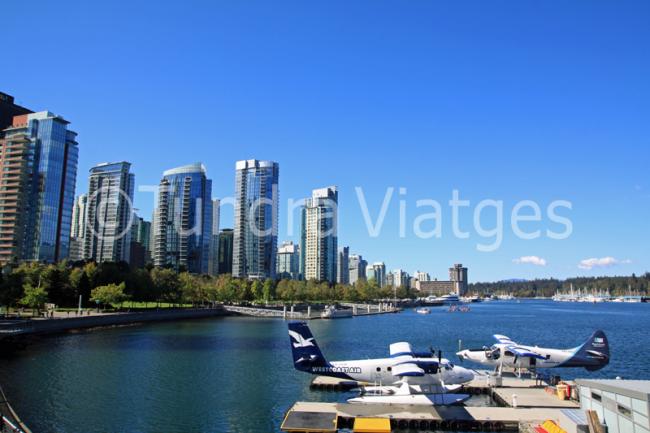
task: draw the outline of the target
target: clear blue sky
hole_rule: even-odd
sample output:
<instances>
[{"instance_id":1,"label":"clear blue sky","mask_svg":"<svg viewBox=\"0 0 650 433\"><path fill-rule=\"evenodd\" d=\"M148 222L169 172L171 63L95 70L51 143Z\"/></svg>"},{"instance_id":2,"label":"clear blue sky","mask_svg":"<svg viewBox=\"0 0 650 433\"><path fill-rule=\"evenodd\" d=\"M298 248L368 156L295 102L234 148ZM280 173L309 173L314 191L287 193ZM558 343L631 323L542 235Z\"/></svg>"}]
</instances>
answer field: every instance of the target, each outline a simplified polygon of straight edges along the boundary
<instances>
[{"instance_id":1,"label":"clear blue sky","mask_svg":"<svg viewBox=\"0 0 650 433\"><path fill-rule=\"evenodd\" d=\"M311 189L334 184L340 186L340 242L371 261L384 260L389 269L425 270L441 280L452 262L468 264L471 280L638 273L650 270L650 2L612 1L273 1L104 2L58 1L7 2L2 5L0 89L32 109L47 109L68 118L79 135L80 159L77 192L86 192L88 168L101 161L132 161L138 185L157 185L164 169L201 160L207 166L215 198L233 195L235 163L239 159L271 159L280 162L280 240L288 238L285 199L309 196ZM565 240L519 240L510 229L510 209L521 199L535 200L542 208L542 222L521 224L526 231L563 228L547 218L546 207L552 200L570 200L574 208L557 210L573 222L573 234ZM472 227L474 205L487 198L504 201L504 240L496 252L477 252L476 243L486 243ZM363 187L374 220L387 187L406 188L407 237L399 238L397 189L379 237L370 238L353 187ZM418 239L410 227L419 212L414 201L429 198L442 204L442 238ZM471 232L470 239L458 239L452 234L449 201L454 188L472 205L460 211L460 226ZM138 192L135 204L148 219L153 207L151 195ZM546 261L545 266L513 261L530 255ZM232 211L225 209L222 228L232 225ZM486 209L483 224L488 227L495 222ZM580 260L597 260L579 269Z\"/></svg>"}]
</instances>

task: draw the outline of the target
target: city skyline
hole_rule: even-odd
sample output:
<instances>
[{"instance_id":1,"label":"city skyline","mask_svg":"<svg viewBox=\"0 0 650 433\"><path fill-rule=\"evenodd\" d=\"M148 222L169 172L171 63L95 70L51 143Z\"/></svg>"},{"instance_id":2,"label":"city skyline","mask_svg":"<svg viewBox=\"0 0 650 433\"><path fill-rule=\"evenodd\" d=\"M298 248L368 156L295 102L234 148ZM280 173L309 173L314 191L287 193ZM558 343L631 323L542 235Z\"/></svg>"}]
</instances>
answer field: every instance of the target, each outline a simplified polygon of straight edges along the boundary
<instances>
[{"instance_id":1,"label":"city skyline","mask_svg":"<svg viewBox=\"0 0 650 433\"><path fill-rule=\"evenodd\" d=\"M81 139L79 173L102 161L130 160L137 178L135 204L146 219L154 209L153 193L138 191L140 185L157 185L161 169L201 160L211 172L214 198L232 197L234 161L251 158L274 160L282 164L281 197L301 198L320 185L336 184L339 189L339 239L370 262L382 260L392 268L419 269L441 276L450 262L461 261L471 267L473 282L520 278L639 274L649 269L650 215L650 185L646 173L650 91L643 77L650 75L650 60L641 53L649 37L645 21L648 5L642 2L592 5L551 3L541 6L521 5L508 16L480 3L466 9L454 4L362 9L334 2L325 21L300 6L293 9L262 7L252 16L247 5L211 5L189 10L170 6L162 9L144 25L134 19L141 6L131 15L118 15L107 10L77 24L68 6L35 13L22 4L8 4L7 17L16 16L1 31L8 36L21 34L18 17L30 15L36 29L8 47L8 56L29 62L20 46L45 40L52 21L72 23L59 29L58 37L74 59L84 59L81 68L67 68L65 58L45 51L43 61L51 65L51 81L42 80L39 72L22 66L5 71L2 91L15 96L19 104L33 109L54 111L72 122ZM546 209L553 200L570 200L573 234L566 240L520 240L509 230L495 253L475 250L484 239L473 230L467 240L450 236L450 216L445 205L443 238L421 239L409 232L404 239L399 236L399 198L404 197L409 225L421 210L415 202L428 198L447 204L455 189L473 205L461 212L460 227L469 227L476 204L485 199L504 200L505 224L514 205L524 199L539 203L545 217L541 223L528 223L528 230L552 230L558 226L546 217ZM369 237L356 192L361 186L374 220L389 187L394 190L381 238ZM188 29L171 42L164 32L180 16L187 22L207 24L200 37ZM299 241L297 224L288 236L286 207L279 210L279 240ZM222 209L221 226L233 227L231 207ZM117 20L124 28L119 39L107 38ZM78 176L76 194L84 193L87 181ZM242 21L255 27L256 32L240 34ZM118 52L121 61L107 61L104 51ZM209 125L210 135L192 125ZM92 38L77 38L78 32L90 32ZM329 24L339 29L332 37Z\"/></svg>"}]
</instances>

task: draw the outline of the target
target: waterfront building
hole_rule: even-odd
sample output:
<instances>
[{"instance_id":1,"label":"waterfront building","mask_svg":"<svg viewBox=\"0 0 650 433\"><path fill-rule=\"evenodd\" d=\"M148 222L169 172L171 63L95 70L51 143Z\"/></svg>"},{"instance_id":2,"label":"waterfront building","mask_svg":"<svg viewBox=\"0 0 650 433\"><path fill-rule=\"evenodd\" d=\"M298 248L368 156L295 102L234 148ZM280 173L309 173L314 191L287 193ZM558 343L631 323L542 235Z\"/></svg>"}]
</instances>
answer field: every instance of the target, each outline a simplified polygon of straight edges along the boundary
<instances>
[{"instance_id":1,"label":"waterfront building","mask_svg":"<svg viewBox=\"0 0 650 433\"><path fill-rule=\"evenodd\" d=\"M234 233L233 229L224 229L220 231L218 242L219 242L218 251L218 274L232 274L233 258L233 243Z\"/></svg>"},{"instance_id":2,"label":"waterfront building","mask_svg":"<svg viewBox=\"0 0 650 433\"><path fill-rule=\"evenodd\" d=\"M275 162L256 160L236 161L235 199L232 271L233 276L237 277L257 279L275 278L276 265L279 197L278 187L279 177L279 164Z\"/></svg>"},{"instance_id":3,"label":"waterfront building","mask_svg":"<svg viewBox=\"0 0 650 433\"><path fill-rule=\"evenodd\" d=\"M303 211L304 215L303 219L304 223L302 228L304 247L304 276L306 280L328 281L332 283L336 282L338 253L337 248L337 218L338 192L336 186L331 186L313 190L311 198L306 199Z\"/></svg>"},{"instance_id":4,"label":"waterfront building","mask_svg":"<svg viewBox=\"0 0 650 433\"><path fill-rule=\"evenodd\" d=\"M462 264L456 264L449 268L449 281L440 281L436 280L430 281L419 281L418 286L422 296L442 296L447 294L454 293L460 296L464 296L468 292L467 268L462 266Z\"/></svg>"},{"instance_id":5,"label":"waterfront building","mask_svg":"<svg viewBox=\"0 0 650 433\"><path fill-rule=\"evenodd\" d=\"M107 261L114 262L130 262L131 238L131 225L134 220L133 197L135 181L134 174L130 172L131 163L123 162L102 163L90 169L86 216L86 227L83 246L85 259L93 260L99 263Z\"/></svg>"},{"instance_id":6,"label":"waterfront building","mask_svg":"<svg viewBox=\"0 0 650 433\"><path fill-rule=\"evenodd\" d=\"M155 266L170 266L177 270L185 269L191 273L208 273L210 243L212 234L212 214L211 181L207 176L205 167L200 163L196 163L164 171L160 184L155 226L155 242L153 248L153 261Z\"/></svg>"},{"instance_id":7,"label":"waterfront building","mask_svg":"<svg viewBox=\"0 0 650 433\"><path fill-rule=\"evenodd\" d=\"M14 116L10 124L0 132L0 199L2 203L0 215L0 264L22 261L38 261L52 263L69 257L72 216L78 157L78 145L75 132L68 129L68 121L47 111ZM13 110L19 110L5 94L3 107L5 119Z\"/></svg>"},{"instance_id":8,"label":"waterfront building","mask_svg":"<svg viewBox=\"0 0 650 433\"><path fill-rule=\"evenodd\" d=\"M134 215L134 219L131 228L130 265L135 268L141 268L151 261L151 251L150 247L151 231L151 222L145 220L141 217Z\"/></svg>"},{"instance_id":9,"label":"waterfront building","mask_svg":"<svg viewBox=\"0 0 650 433\"><path fill-rule=\"evenodd\" d=\"M449 268L449 278L454 284L454 290L458 296L465 296L468 291L468 278L467 280L468 269L460 264L453 264L455 265Z\"/></svg>"},{"instance_id":10,"label":"waterfront building","mask_svg":"<svg viewBox=\"0 0 650 433\"><path fill-rule=\"evenodd\" d=\"M560 418L561 425L569 427L568 431L590 431L589 424L584 415L586 411L591 410L596 412L601 423L606 425L608 433L646 433L650 431L650 380L595 379L577 379L580 396L580 410L573 410L571 414L563 412Z\"/></svg>"},{"instance_id":11,"label":"waterfront building","mask_svg":"<svg viewBox=\"0 0 650 433\"><path fill-rule=\"evenodd\" d=\"M276 262L277 267L276 272L277 279L292 279L296 280L301 279L299 262L300 262L299 246L290 241L283 242L278 249L278 254Z\"/></svg>"},{"instance_id":12,"label":"waterfront building","mask_svg":"<svg viewBox=\"0 0 650 433\"><path fill-rule=\"evenodd\" d=\"M368 281L373 277L377 283L379 287L383 287L387 285L386 268L384 262L376 262L368 266L366 272Z\"/></svg>"},{"instance_id":13,"label":"waterfront building","mask_svg":"<svg viewBox=\"0 0 650 433\"><path fill-rule=\"evenodd\" d=\"M220 200L215 198L212 202L212 233L210 243L208 274L215 276L219 273L218 263L219 259L218 255L219 239L220 211Z\"/></svg>"},{"instance_id":14,"label":"waterfront building","mask_svg":"<svg viewBox=\"0 0 650 433\"><path fill-rule=\"evenodd\" d=\"M364 260L361 255L351 254L353 255L349 255L348 267L349 271L348 283L353 285L360 279L366 279L367 277L366 273L367 261Z\"/></svg>"},{"instance_id":15,"label":"waterfront building","mask_svg":"<svg viewBox=\"0 0 650 433\"><path fill-rule=\"evenodd\" d=\"M14 97L5 93L0 92L0 131L1 131L8 127L12 126L13 122L13 118L16 116L24 115L32 113L32 111L24 107L18 105L14 103Z\"/></svg>"},{"instance_id":16,"label":"waterfront building","mask_svg":"<svg viewBox=\"0 0 650 433\"><path fill-rule=\"evenodd\" d=\"M337 283L342 284L349 284L349 247L346 246L339 249L339 253L337 267Z\"/></svg>"},{"instance_id":17,"label":"waterfront building","mask_svg":"<svg viewBox=\"0 0 650 433\"><path fill-rule=\"evenodd\" d=\"M393 278L393 283L394 287L408 287L409 285L409 275L404 270L400 269L397 269L392 272Z\"/></svg>"},{"instance_id":18,"label":"waterfront building","mask_svg":"<svg viewBox=\"0 0 650 433\"><path fill-rule=\"evenodd\" d=\"M395 275L392 273L388 273L386 276L386 282L384 286L387 287L394 288L395 286Z\"/></svg>"},{"instance_id":19,"label":"waterfront building","mask_svg":"<svg viewBox=\"0 0 650 433\"><path fill-rule=\"evenodd\" d=\"M417 280L422 282L431 281L431 277L430 277L429 273L426 272L416 271L414 276Z\"/></svg>"},{"instance_id":20,"label":"waterfront building","mask_svg":"<svg viewBox=\"0 0 650 433\"><path fill-rule=\"evenodd\" d=\"M75 200L73 205L71 229L70 248L69 259L73 261L79 261L84 259L83 245L86 229L87 194L80 194Z\"/></svg>"}]
</instances>

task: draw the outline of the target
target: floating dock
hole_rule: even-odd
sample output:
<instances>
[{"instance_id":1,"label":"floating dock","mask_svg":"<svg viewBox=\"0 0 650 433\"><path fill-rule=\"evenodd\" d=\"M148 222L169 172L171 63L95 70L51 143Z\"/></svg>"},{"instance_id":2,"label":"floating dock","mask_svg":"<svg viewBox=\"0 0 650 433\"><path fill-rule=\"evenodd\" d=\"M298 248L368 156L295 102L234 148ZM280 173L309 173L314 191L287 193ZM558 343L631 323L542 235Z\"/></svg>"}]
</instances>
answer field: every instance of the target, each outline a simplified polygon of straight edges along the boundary
<instances>
[{"instance_id":1,"label":"floating dock","mask_svg":"<svg viewBox=\"0 0 650 433\"><path fill-rule=\"evenodd\" d=\"M392 430L410 430L476 431L489 432L518 431L520 423L542 422L548 419L558 420L562 409L534 408L444 406L434 407L409 405L297 402L289 409L280 429L287 432L334 432L343 428L353 428L356 419L363 418L389 419Z\"/></svg>"},{"instance_id":2,"label":"floating dock","mask_svg":"<svg viewBox=\"0 0 650 433\"><path fill-rule=\"evenodd\" d=\"M576 402L569 400L562 400L555 395L547 392L544 385L539 381L528 377L519 378L513 374L504 373L498 386L490 386L490 373L484 370L475 370L475 379L464 387L465 393L489 395L501 407L489 406L422 406L412 405L297 402L288 411L280 429L287 432L336 432L340 429L355 429L356 420L379 419L389 421L391 431L410 430L428 431L432 430L492 432L497 431L518 431L521 424L541 423L549 419L557 422L563 409L574 409L580 407ZM326 391L345 391L367 384L353 381L321 376L316 376L310 385L311 389Z\"/></svg>"}]
</instances>

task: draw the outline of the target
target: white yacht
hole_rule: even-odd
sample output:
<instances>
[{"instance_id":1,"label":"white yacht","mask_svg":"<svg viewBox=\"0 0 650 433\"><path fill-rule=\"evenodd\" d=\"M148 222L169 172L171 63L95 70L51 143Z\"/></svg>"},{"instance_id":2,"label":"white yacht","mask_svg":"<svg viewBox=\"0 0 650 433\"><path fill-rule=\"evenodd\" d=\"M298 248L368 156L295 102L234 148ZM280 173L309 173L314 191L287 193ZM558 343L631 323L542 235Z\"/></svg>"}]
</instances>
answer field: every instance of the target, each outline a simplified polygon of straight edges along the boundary
<instances>
[{"instance_id":1,"label":"white yacht","mask_svg":"<svg viewBox=\"0 0 650 433\"><path fill-rule=\"evenodd\" d=\"M346 318L350 318L354 315L352 309L340 309L333 305L328 305L321 314L321 318L325 319Z\"/></svg>"}]
</instances>

